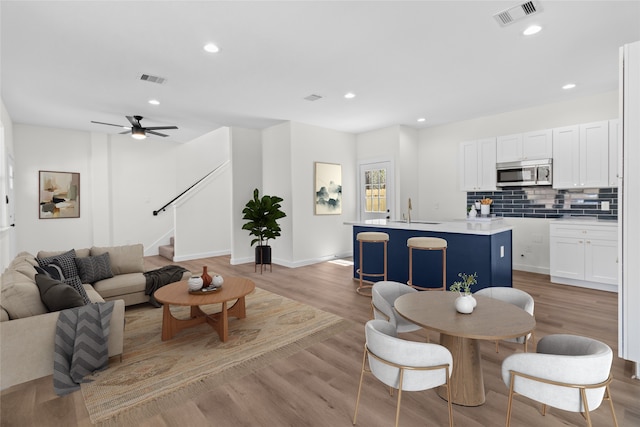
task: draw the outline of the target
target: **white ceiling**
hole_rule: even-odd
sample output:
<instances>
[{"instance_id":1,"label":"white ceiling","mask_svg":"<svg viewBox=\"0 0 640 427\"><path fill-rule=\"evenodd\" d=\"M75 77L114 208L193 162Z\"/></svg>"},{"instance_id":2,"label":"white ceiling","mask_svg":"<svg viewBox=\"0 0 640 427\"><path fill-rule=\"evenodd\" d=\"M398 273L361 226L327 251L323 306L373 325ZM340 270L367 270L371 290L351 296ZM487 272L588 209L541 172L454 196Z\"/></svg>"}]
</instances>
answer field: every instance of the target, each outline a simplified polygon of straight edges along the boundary
<instances>
[{"instance_id":1,"label":"white ceiling","mask_svg":"<svg viewBox=\"0 0 640 427\"><path fill-rule=\"evenodd\" d=\"M172 141L185 142L222 125L260 129L288 120L357 133L396 124L425 127L615 90L618 84L618 46L640 39L640 1L538 1L543 11L501 28L492 15L520 2L516 1L279 1L198 1L1 1L1 94L13 122L117 134L119 128L92 124L91 120L127 125L126 115L141 115L145 126L177 125L179 130L167 131ZM541 24L543 32L527 38L520 33L531 23ZM167 78L163 86L140 80L141 73ZM215 55L201 49L206 42L214 42L222 49ZM315 103L302 99L312 93L323 96ZM561 85L575 81L577 88L563 92ZM350 90L358 96L348 101L342 96ZM162 105L152 106L146 102L155 97ZM419 116L428 119L422 124L416 123Z\"/></svg>"}]
</instances>

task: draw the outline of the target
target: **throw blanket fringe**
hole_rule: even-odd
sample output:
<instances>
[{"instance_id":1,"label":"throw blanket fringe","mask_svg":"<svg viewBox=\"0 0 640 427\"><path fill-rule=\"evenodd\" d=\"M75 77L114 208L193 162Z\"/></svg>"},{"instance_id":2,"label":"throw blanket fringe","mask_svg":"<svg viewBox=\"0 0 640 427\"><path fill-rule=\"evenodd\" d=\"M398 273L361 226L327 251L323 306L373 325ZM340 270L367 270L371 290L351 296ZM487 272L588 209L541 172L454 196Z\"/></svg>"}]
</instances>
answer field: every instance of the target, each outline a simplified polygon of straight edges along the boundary
<instances>
[{"instance_id":1,"label":"throw blanket fringe","mask_svg":"<svg viewBox=\"0 0 640 427\"><path fill-rule=\"evenodd\" d=\"M144 273L146 280L146 287L145 294L150 296L150 303L157 307L162 306L155 299L153 295L155 291L165 285L182 280L183 274L189 270L176 265L168 265L158 269L149 271Z\"/></svg>"},{"instance_id":2,"label":"throw blanket fringe","mask_svg":"<svg viewBox=\"0 0 640 427\"><path fill-rule=\"evenodd\" d=\"M104 369L108 366L108 341L111 315L113 311L114 301L102 303L96 303L61 311L57 323L55 340L53 381L55 393L60 396L68 394L79 389L84 377L93 372Z\"/></svg>"}]
</instances>

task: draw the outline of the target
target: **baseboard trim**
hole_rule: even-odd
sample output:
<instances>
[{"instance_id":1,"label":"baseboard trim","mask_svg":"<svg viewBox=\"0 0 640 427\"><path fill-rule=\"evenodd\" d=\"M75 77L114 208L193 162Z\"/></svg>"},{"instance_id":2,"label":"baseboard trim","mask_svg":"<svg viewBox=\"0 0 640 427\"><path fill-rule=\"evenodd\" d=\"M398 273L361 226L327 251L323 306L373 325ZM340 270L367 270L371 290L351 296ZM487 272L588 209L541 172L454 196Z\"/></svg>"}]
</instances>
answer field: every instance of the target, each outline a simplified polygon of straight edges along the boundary
<instances>
[{"instance_id":1,"label":"baseboard trim","mask_svg":"<svg viewBox=\"0 0 640 427\"><path fill-rule=\"evenodd\" d=\"M346 258L352 256L352 252L349 252L341 254L329 255L328 256L304 260L298 261L291 261L278 258L272 258L272 264L278 265L289 268L297 268L341 258ZM236 265L248 263L254 263L254 257L245 257L243 258L233 258L229 261L231 265Z\"/></svg>"},{"instance_id":2,"label":"baseboard trim","mask_svg":"<svg viewBox=\"0 0 640 427\"><path fill-rule=\"evenodd\" d=\"M560 284L580 287L598 290L613 292L618 293L618 286L616 285L594 282L578 280L554 276L550 276L550 282Z\"/></svg>"},{"instance_id":3,"label":"baseboard trim","mask_svg":"<svg viewBox=\"0 0 640 427\"><path fill-rule=\"evenodd\" d=\"M516 270L529 272L543 274L548 275L551 273L550 272L549 268L541 267L537 267L529 265L515 264L513 264L513 270Z\"/></svg>"},{"instance_id":4,"label":"baseboard trim","mask_svg":"<svg viewBox=\"0 0 640 427\"><path fill-rule=\"evenodd\" d=\"M187 261L203 258L222 256L231 254L231 250L223 250L221 251L216 251L201 253L192 254L184 255L174 255L173 260L174 262Z\"/></svg>"}]
</instances>

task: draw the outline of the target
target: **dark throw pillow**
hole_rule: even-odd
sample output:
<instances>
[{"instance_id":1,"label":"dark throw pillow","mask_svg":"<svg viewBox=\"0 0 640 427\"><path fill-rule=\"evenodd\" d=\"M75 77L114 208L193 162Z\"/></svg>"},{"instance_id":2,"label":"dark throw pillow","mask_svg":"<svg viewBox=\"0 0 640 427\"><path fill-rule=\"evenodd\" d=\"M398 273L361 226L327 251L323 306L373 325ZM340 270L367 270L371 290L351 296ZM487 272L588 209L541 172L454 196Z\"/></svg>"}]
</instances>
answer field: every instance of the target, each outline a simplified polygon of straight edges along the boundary
<instances>
[{"instance_id":1,"label":"dark throw pillow","mask_svg":"<svg viewBox=\"0 0 640 427\"><path fill-rule=\"evenodd\" d=\"M49 257L43 258L36 258L38 263L40 267L44 268L50 264L54 263L60 267L62 271L65 278L70 278L79 275L78 270L75 263L76 253L73 248L65 253Z\"/></svg>"},{"instance_id":2,"label":"dark throw pillow","mask_svg":"<svg viewBox=\"0 0 640 427\"><path fill-rule=\"evenodd\" d=\"M80 258L75 258L75 262L78 269L80 278L83 283L94 283L101 280L113 277L111 266L109 253L104 253L97 256L92 256Z\"/></svg>"},{"instance_id":3,"label":"dark throw pillow","mask_svg":"<svg viewBox=\"0 0 640 427\"><path fill-rule=\"evenodd\" d=\"M60 281L64 280L64 276L62 271L59 266L53 264L49 264L43 268L39 266L34 266L38 274L43 274L48 276L56 280L60 280Z\"/></svg>"},{"instance_id":4,"label":"dark throw pillow","mask_svg":"<svg viewBox=\"0 0 640 427\"><path fill-rule=\"evenodd\" d=\"M82 284L75 261L76 255L75 249L71 249L65 253L43 258L36 258L38 263L41 268L45 269L48 267L57 268L62 271L62 277L60 280L64 283L69 285L77 291L81 296L86 304L92 303L91 302Z\"/></svg>"},{"instance_id":5,"label":"dark throw pillow","mask_svg":"<svg viewBox=\"0 0 640 427\"><path fill-rule=\"evenodd\" d=\"M64 279L62 282L70 286L78 292L82 298L85 304L90 304L91 302L85 290L81 280L79 276L75 276L73 277Z\"/></svg>"},{"instance_id":6,"label":"dark throw pillow","mask_svg":"<svg viewBox=\"0 0 640 427\"><path fill-rule=\"evenodd\" d=\"M72 287L60 281L53 279L47 275L43 274L36 274L35 279L40 292L41 298L44 304L50 312L58 311L66 309L85 305L82 296Z\"/></svg>"}]
</instances>

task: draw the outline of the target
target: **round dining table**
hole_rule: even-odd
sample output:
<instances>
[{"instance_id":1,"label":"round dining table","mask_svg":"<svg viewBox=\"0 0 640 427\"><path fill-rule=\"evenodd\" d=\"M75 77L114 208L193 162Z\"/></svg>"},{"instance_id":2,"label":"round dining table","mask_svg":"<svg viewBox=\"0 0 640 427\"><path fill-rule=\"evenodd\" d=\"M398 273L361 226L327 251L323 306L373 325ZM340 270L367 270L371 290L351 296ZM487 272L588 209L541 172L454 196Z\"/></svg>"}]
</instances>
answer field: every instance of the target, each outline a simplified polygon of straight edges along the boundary
<instances>
[{"instance_id":1,"label":"round dining table","mask_svg":"<svg viewBox=\"0 0 640 427\"><path fill-rule=\"evenodd\" d=\"M536 325L534 317L515 305L485 296L474 296L478 304L471 314L462 314L456 311L455 300L458 296L458 292L438 291L425 291L405 294L395 300L394 307L401 316L423 328L440 332L440 343L452 353L453 365L450 382L452 403L465 406L479 406L485 402L485 394L479 346L479 340L499 340L523 336L533 331ZM437 392L445 400L447 396L445 387L440 387Z\"/></svg>"}]
</instances>

